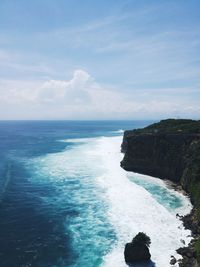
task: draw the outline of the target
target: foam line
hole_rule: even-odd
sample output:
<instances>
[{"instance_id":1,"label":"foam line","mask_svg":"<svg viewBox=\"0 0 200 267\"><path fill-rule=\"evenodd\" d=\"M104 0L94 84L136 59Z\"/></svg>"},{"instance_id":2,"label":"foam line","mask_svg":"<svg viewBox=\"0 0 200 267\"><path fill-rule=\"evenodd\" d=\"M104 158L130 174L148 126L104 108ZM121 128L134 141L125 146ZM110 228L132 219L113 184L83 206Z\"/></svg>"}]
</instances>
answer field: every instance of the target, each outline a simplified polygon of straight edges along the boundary
<instances>
[{"instance_id":1,"label":"foam line","mask_svg":"<svg viewBox=\"0 0 200 267\"><path fill-rule=\"evenodd\" d=\"M98 138L94 138L90 137L92 138L73 138L69 139L57 140L61 142L72 143L85 143L96 140Z\"/></svg>"}]
</instances>

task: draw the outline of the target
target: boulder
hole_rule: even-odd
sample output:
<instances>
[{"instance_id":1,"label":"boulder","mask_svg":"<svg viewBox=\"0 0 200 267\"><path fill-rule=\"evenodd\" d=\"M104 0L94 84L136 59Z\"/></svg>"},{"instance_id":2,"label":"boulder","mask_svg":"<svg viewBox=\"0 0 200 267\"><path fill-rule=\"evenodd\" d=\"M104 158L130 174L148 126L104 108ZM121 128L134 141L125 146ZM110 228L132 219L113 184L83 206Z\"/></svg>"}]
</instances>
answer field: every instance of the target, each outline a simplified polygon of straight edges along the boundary
<instances>
[{"instance_id":1,"label":"boulder","mask_svg":"<svg viewBox=\"0 0 200 267\"><path fill-rule=\"evenodd\" d=\"M130 263L131 264L136 262L140 262L149 261L151 257L151 255L147 246L147 245L139 243L127 243L125 246L124 255L126 263Z\"/></svg>"},{"instance_id":2,"label":"boulder","mask_svg":"<svg viewBox=\"0 0 200 267\"><path fill-rule=\"evenodd\" d=\"M173 265L175 265L177 261L175 257L173 256L171 256L170 264Z\"/></svg>"}]
</instances>

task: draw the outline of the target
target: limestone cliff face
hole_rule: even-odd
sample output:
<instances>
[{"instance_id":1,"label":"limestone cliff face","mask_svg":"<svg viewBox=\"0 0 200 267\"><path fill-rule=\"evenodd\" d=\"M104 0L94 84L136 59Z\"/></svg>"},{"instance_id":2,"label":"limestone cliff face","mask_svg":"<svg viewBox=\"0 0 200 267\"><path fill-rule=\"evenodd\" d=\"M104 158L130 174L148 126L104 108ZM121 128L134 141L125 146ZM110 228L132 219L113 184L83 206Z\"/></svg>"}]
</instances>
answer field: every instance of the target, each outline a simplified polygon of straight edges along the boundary
<instances>
[{"instance_id":1,"label":"limestone cliff face","mask_svg":"<svg viewBox=\"0 0 200 267\"><path fill-rule=\"evenodd\" d=\"M185 190L189 192L190 188L191 180L200 181L200 172L197 176L198 172L197 167L200 166L200 135L197 128L193 132L182 130L181 123L182 120L178 120L180 124L179 128L177 125L177 120L172 120L166 120L142 129L130 131L125 131L122 146L121 148L124 153L124 157L120 165L126 170L149 175L163 179L168 179L182 184ZM176 123L176 129L173 129L168 126L169 121L173 124ZM164 125L166 122L166 127L163 126L161 131L159 128L160 125ZM192 177L193 172L196 172L194 177ZM199 124L199 131L200 129L200 122Z\"/></svg>"},{"instance_id":2,"label":"limestone cliff face","mask_svg":"<svg viewBox=\"0 0 200 267\"><path fill-rule=\"evenodd\" d=\"M164 179L168 179L176 182L180 182L182 176L185 169L187 165L188 159L188 154L191 144L199 138L195 135L187 134L178 134L148 133L133 133L130 135L125 137L122 145L122 149L125 153L123 161L121 162L121 166L128 171L132 171L145 174Z\"/></svg>"}]
</instances>

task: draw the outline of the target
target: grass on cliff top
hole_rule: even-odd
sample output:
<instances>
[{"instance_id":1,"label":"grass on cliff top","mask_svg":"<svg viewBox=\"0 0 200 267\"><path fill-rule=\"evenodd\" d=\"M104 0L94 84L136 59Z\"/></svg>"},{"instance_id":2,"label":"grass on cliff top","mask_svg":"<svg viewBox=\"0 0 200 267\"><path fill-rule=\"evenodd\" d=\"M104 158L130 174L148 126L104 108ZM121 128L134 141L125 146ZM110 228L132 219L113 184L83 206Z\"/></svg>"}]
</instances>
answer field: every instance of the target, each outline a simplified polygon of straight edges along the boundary
<instances>
[{"instance_id":1,"label":"grass on cliff top","mask_svg":"<svg viewBox=\"0 0 200 267\"><path fill-rule=\"evenodd\" d=\"M197 239L199 240L197 240L195 248L196 248L197 256L198 266L200 266L200 238Z\"/></svg>"},{"instance_id":2,"label":"grass on cliff top","mask_svg":"<svg viewBox=\"0 0 200 267\"><path fill-rule=\"evenodd\" d=\"M200 120L180 119L169 119L165 120L161 120L160 122L156 123L153 124L142 129L138 129L134 130L134 133L186 133L195 134L200 133Z\"/></svg>"}]
</instances>

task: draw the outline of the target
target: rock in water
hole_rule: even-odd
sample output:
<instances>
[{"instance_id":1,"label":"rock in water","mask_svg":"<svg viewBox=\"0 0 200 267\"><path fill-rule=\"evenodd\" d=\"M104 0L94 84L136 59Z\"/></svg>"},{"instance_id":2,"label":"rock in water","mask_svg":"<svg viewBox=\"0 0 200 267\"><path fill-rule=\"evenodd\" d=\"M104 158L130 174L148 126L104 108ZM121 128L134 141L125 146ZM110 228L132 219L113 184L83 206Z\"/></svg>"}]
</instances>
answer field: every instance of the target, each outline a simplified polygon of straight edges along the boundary
<instances>
[{"instance_id":1,"label":"rock in water","mask_svg":"<svg viewBox=\"0 0 200 267\"><path fill-rule=\"evenodd\" d=\"M126 263L132 264L136 262L140 262L149 261L151 257L148 246L150 245L150 238L145 234L140 232L134 237L131 243L127 243L125 246L124 255Z\"/></svg>"},{"instance_id":2,"label":"rock in water","mask_svg":"<svg viewBox=\"0 0 200 267\"><path fill-rule=\"evenodd\" d=\"M124 255L126 263L131 263L140 262L149 261L151 257L149 250L147 246L143 244L139 244L127 243L125 247Z\"/></svg>"}]
</instances>

